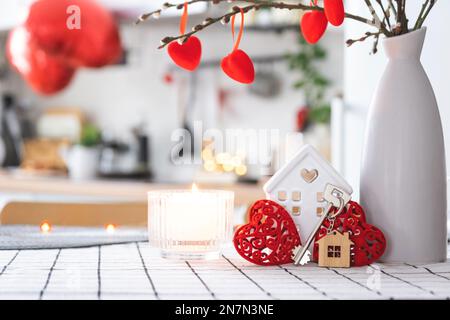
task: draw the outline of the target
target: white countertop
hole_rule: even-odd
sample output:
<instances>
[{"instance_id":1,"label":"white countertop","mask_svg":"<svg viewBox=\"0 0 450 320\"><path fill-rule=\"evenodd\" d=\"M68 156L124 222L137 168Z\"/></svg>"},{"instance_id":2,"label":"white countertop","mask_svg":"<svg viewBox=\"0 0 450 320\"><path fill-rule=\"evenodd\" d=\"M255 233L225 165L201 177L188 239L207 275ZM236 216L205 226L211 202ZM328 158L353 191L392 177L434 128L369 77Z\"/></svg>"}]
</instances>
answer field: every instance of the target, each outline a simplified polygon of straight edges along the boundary
<instances>
[{"instance_id":1,"label":"white countertop","mask_svg":"<svg viewBox=\"0 0 450 320\"><path fill-rule=\"evenodd\" d=\"M146 243L132 243L123 245L99 246L77 249L27 250L0 251L0 299L259 299L450 299L450 260L444 263L427 265L387 264L377 264L366 267L344 269L320 268L311 263L304 267L289 265L269 267L261 267L250 264L241 258L231 248L226 250L224 254L219 260L207 261L181 261L165 260L159 257L158 252Z\"/></svg>"}]
</instances>

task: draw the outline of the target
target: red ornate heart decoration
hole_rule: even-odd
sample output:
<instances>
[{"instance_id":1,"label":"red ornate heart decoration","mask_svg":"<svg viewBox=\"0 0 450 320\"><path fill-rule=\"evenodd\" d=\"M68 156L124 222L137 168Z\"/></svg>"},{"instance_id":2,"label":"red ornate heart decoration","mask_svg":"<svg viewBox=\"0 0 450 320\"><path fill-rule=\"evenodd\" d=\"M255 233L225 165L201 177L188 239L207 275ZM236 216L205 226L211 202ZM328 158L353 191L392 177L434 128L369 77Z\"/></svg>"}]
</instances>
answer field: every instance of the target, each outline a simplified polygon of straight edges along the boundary
<instances>
[{"instance_id":1,"label":"red ornate heart decoration","mask_svg":"<svg viewBox=\"0 0 450 320\"><path fill-rule=\"evenodd\" d=\"M345 16L345 12L344 7L343 0L324 0L324 11L327 19L331 24L335 26L339 26L343 23Z\"/></svg>"},{"instance_id":2,"label":"red ornate heart decoration","mask_svg":"<svg viewBox=\"0 0 450 320\"><path fill-rule=\"evenodd\" d=\"M318 42L325 32L327 27L328 21L326 17L324 12L320 11L311 11L305 13L302 18L300 23L301 29L303 36L308 43L313 44Z\"/></svg>"},{"instance_id":3,"label":"red ornate heart decoration","mask_svg":"<svg viewBox=\"0 0 450 320\"><path fill-rule=\"evenodd\" d=\"M255 72L253 63L249 56L243 51L238 49L222 59L221 65L222 69L228 76L234 80L245 84L249 84L253 82L255 77Z\"/></svg>"},{"instance_id":4,"label":"red ornate heart decoration","mask_svg":"<svg viewBox=\"0 0 450 320\"><path fill-rule=\"evenodd\" d=\"M333 230L337 230L342 233L345 232L350 232L350 239L354 244L351 248L351 266L361 266L368 265L378 260L383 254L386 248L386 240L382 231L374 226L367 223L363 208L357 203L351 200L344 210L335 220ZM313 254L313 260L317 262L318 256L318 246L317 241L327 234L327 230L329 226L330 222L326 219L324 223L321 227L315 239Z\"/></svg>"},{"instance_id":5,"label":"red ornate heart decoration","mask_svg":"<svg viewBox=\"0 0 450 320\"><path fill-rule=\"evenodd\" d=\"M249 223L241 226L235 231L233 242L238 253L245 259L255 264L265 266L292 263L291 255L293 248L301 244L300 237L293 221L289 213L281 206L275 202L270 200L259 200L253 204L249 212Z\"/></svg>"},{"instance_id":6,"label":"red ornate heart decoration","mask_svg":"<svg viewBox=\"0 0 450 320\"><path fill-rule=\"evenodd\" d=\"M180 67L187 70L192 71L196 69L200 63L201 58L202 48L200 40L196 36L191 36L184 44L180 44L176 41L171 42L168 47L168 51L169 55L175 63Z\"/></svg>"}]
</instances>

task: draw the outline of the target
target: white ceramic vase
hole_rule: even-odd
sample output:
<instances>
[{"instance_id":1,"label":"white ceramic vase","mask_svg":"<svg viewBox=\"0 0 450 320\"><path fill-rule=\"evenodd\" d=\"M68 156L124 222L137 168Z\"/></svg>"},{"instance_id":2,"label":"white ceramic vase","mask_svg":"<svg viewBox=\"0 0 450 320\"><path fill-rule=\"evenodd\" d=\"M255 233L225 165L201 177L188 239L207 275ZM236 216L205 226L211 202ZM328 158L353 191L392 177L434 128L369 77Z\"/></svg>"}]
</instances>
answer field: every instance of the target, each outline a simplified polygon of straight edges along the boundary
<instances>
[{"instance_id":1,"label":"white ceramic vase","mask_svg":"<svg viewBox=\"0 0 450 320\"><path fill-rule=\"evenodd\" d=\"M427 263L440 262L446 259L447 240L445 151L441 121L435 96L432 87L420 61L421 52L426 32L426 27L413 32L384 40L383 45L388 58L388 63L375 93L369 113L363 156L360 191L361 203L366 210L368 221L382 229L387 239L387 248L382 260L386 262Z\"/></svg>"}]
</instances>

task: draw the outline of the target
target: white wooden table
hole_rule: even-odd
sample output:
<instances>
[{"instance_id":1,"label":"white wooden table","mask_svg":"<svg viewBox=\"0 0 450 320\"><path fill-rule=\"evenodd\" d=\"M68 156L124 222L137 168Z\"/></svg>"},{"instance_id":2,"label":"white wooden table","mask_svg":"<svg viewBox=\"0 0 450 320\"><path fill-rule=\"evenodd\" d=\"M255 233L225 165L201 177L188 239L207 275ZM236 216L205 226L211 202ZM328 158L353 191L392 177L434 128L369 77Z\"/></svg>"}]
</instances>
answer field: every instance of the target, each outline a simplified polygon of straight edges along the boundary
<instances>
[{"instance_id":1,"label":"white wooden table","mask_svg":"<svg viewBox=\"0 0 450 320\"><path fill-rule=\"evenodd\" d=\"M253 265L240 258L231 248L226 250L220 260L210 261L173 261L160 258L157 251L145 243L132 243L120 245L110 245L76 249L27 250L0 251L0 299L259 299L433 299L450 299L450 260L444 263L428 265L392 265L378 264L367 267L344 269L318 268L314 263L300 268L292 265L269 267L261 267Z\"/></svg>"}]
</instances>

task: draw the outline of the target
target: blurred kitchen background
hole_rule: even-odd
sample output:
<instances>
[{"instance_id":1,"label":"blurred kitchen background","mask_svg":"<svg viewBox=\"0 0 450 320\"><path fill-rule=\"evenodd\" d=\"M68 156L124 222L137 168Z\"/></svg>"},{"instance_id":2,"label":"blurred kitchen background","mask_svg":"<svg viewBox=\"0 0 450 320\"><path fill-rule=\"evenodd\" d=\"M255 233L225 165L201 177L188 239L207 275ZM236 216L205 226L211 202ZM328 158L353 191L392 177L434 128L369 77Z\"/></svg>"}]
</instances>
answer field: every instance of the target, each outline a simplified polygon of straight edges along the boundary
<instances>
[{"instance_id":1,"label":"blurred kitchen background","mask_svg":"<svg viewBox=\"0 0 450 320\"><path fill-rule=\"evenodd\" d=\"M280 164L275 160L279 154L307 142L316 146L352 184L355 191L354 198L358 198L360 156L366 117L372 94L386 62L382 48L377 55L370 55L372 42L358 43L350 48L345 48L345 39L363 36L366 25L348 21L343 28L329 27L324 38L315 46L306 45L299 36L297 11L257 11L246 15L246 26L241 46L254 60L257 74L255 83L249 86L236 83L222 73L219 62L232 48L232 40L229 27L218 24L199 33L203 46L202 65L195 73L189 73L174 66L165 51L157 49L161 38L178 33L179 11L170 9L159 18L135 25L134 21L141 14L161 7L163 0L97 0L115 15L125 55L119 63L98 69L80 69L67 87L57 94L46 96L35 93L11 67L6 57L6 42L9 32L23 21L32 0L12 0L0 2L0 91L1 97L0 188L3 211L0 223L39 223L44 220L69 224L87 224L86 220L73 218L68 213L85 211L85 215L96 214L100 217L94 224L142 222L145 215L146 193L149 189L184 187L196 182L205 187L219 187L236 190L237 204L243 207L262 196L261 184ZM208 151L208 141L203 142L202 163L196 166L177 166L169 159L174 143L170 137L176 128L192 129L195 120L201 120L204 128L233 129L278 129L283 138L273 151L273 161L257 167L246 164L247 154L216 153ZM435 90L440 108L447 148L447 161L450 165L450 67L450 44L444 40L449 31L445 21L450 3L442 0L430 15L428 33L422 60ZM227 4L210 7L204 4L190 5L190 26L208 16L216 16ZM129 217L118 214L113 220L106 213L122 207L101 207L112 203L124 204ZM346 10L368 15L362 2L346 1Z\"/></svg>"}]
</instances>

